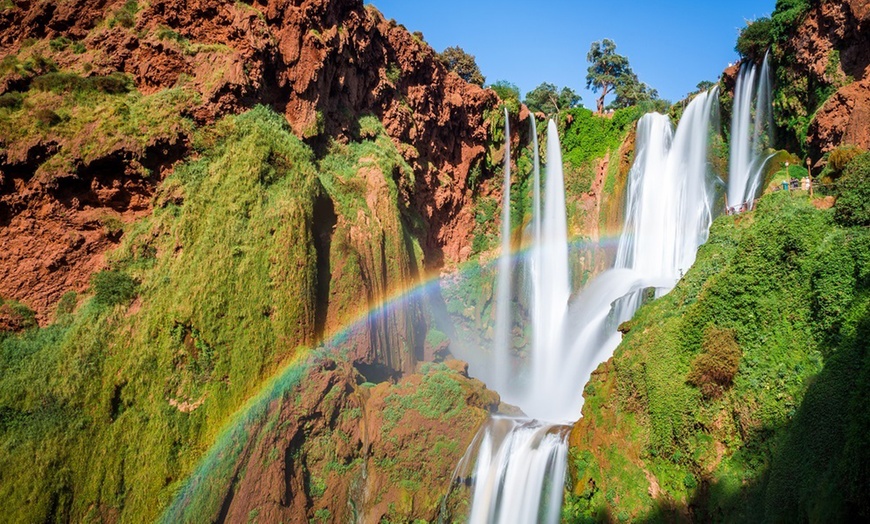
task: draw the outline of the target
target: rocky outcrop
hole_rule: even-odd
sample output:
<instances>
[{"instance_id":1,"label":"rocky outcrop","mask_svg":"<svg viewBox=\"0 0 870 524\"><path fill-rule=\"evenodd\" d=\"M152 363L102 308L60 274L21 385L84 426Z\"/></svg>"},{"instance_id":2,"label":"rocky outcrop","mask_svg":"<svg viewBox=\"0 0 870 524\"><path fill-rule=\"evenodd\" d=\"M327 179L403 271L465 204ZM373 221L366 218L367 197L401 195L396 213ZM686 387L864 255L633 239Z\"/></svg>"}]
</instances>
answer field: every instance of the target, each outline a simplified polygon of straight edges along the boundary
<instances>
[{"instance_id":1,"label":"rocky outcrop","mask_svg":"<svg viewBox=\"0 0 870 524\"><path fill-rule=\"evenodd\" d=\"M870 60L870 0L845 0L837 2L822 2L812 8L787 45L795 58L794 67L797 77L812 78L816 84L841 86L818 110L809 127L807 141L811 154L817 156L843 144L853 144L866 148L870 147Z\"/></svg>"},{"instance_id":2,"label":"rocky outcrop","mask_svg":"<svg viewBox=\"0 0 870 524\"><path fill-rule=\"evenodd\" d=\"M808 139L812 148L817 151L823 153L831 150L839 145L856 145L866 149L870 149L870 78L853 83L840 89L830 97L818 112L810 127Z\"/></svg>"},{"instance_id":3,"label":"rocky outcrop","mask_svg":"<svg viewBox=\"0 0 870 524\"><path fill-rule=\"evenodd\" d=\"M498 395L485 389L482 383L467 376L466 366L459 362L434 367L395 384L357 385L362 379L347 362L323 358L315 363L296 387L271 403L267 415L252 430L233 468L232 478L220 479L229 482L212 519L221 522L247 522L253 513L261 522L381 522L385 519L395 522L436 521L441 497L447 494L455 466L489 412L498 405ZM196 504L196 493L189 500Z\"/></svg>"}]
</instances>

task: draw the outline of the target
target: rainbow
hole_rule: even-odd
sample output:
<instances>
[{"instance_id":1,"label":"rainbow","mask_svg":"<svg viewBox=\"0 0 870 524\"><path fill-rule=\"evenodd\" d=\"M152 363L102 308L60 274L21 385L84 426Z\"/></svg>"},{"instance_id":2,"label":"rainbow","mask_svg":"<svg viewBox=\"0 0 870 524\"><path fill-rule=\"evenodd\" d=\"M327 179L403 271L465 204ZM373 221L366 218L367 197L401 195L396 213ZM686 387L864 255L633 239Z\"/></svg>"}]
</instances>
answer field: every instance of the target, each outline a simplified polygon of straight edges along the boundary
<instances>
[{"instance_id":1,"label":"rainbow","mask_svg":"<svg viewBox=\"0 0 870 524\"><path fill-rule=\"evenodd\" d=\"M214 442L204 455L188 478L171 494L171 502L158 521L166 523L200 521L203 515L216 509L225 494L226 485L210 480L231 478L237 461L258 422L266 417L270 405L300 383L313 363L320 358L341 353L341 348L352 334L374 318L378 318L416 298L421 298L438 287L442 277L462 276L481 263L474 260L465 263L452 273L430 275L409 288L398 290L374 304L366 311L358 315L342 328L328 335L327 340L319 347L313 350L299 352L291 358L236 412L219 432ZM619 241L619 235L611 235L594 242L579 237L571 240L569 244L572 252L591 248L616 249ZM511 259L524 260L530 253L528 246L512 250ZM482 267L492 268L494 260Z\"/></svg>"}]
</instances>

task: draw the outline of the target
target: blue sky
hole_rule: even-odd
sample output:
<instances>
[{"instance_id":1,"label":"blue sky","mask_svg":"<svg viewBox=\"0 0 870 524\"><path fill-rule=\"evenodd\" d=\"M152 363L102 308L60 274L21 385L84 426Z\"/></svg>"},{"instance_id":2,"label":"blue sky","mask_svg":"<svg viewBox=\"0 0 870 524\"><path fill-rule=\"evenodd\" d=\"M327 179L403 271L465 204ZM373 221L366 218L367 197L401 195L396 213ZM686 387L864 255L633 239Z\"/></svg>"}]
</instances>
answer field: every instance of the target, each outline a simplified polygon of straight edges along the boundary
<instances>
[{"instance_id":1,"label":"blue sky","mask_svg":"<svg viewBox=\"0 0 870 524\"><path fill-rule=\"evenodd\" d=\"M388 19L393 18L411 31L422 31L427 42L438 52L451 45L459 45L475 57L488 82L507 79L519 86L524 95L543 81L570 87L582 95L584 106L594 107L595 95L585 89L586 55L593 41L609 38L617 43L617 52L628 57L632 67L642 81L657 89L661 97L673 101L680 100L702 80L715 81L728 64L738 59L734 47L738 33L747 20L770 15L776 0L684 0L663 2L632 0L540 0L536 1L446 0L431 1L409 0L365 0L376 6Z\"/></svg>"}]
</instances>

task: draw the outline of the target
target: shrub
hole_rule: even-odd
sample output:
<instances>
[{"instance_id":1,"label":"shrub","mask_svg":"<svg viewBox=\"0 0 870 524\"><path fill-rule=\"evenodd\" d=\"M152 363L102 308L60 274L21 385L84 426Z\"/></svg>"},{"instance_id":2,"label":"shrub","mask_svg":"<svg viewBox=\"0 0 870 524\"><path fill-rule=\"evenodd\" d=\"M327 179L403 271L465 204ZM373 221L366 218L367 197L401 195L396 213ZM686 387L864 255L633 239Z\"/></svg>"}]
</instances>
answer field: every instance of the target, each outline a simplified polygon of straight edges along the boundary
<instances>
[{"instance_id":1,"label":"shrub","mask_svg":"<svg viewBox=\"0 0 870 524\"><path fill-rule=\"evenodd\" d=\"M365 115L360 118L358 122L359 128L359 138L367 140L372 140L378 137L383 131L383 125L374 115Z\"/></svg>"},{"instance_id":2,"label":"shrub","mask_svg":"<svg viewBox=\"0 0 870 524\"><path fill-rule=\"evenodd\" d=\"M52 127L60 123L62 119L59 115L52 110L47 108L42 108L35 111L34 116L38 126L43 127Z\"/></svg>"},{"instance_id":3,"label":"shrub","mask_svg":"<svg viewBox=\"0 0 870 524\"><path fill-rule=\"evenodd\" d=\"M718 398L731 383L738 370L741 352L736 340L734 331L711 326L705 331L702 345L703 351L693 360L687 380L689 384L698 387L706 398Z\"/></svg>"},{"instance_id":4,"label":"shrub","mask_svg":"<svg viewBox=\"0 0 870 524\"><path fill-rule=\"evenodd\" d=\"M475 60L474 56L467 53L458 45L453 47L449 47L439 54L438 58L447 69L454 72L467 82L481 86L485 83L485 78L482 74ZM423 40L423 36L421 32L418 39Z\"/></svg>"},{"instance_id":5,"label":"shrub","mask_svg":"<svg viewBox=\"0 0 870 524\"><path fill-rule=\"evenodd\" d=\"M847 165L857 156L865 152L863 149L854 145L844 145L836 148L829 153L827 166L833 173L841 174Z\"/></svg>"},{"instance_id":6,"label":"shrub","mask_svg":"<svg viewBox=\"0 0 870 524\"><path fill-rule=\"evenodd\" d=\"M64 36L62 36L51 40L49 44L50 48L54 51L61 51L67 48L72 42L70 39Z\"/></svg>"},{"instance_id":7,"label":"shrub","mask_svg":"<svg viewBox=\"0 0 870 524\"><path fill-rule=\"evenodd\" d=\"M58 318L65 315L70 315L74 312L77 305L78 297L77 293L74 291L69 291L64 293L59 301L56 310Z\"/></svg>"},{"instance_id":8,"label":"shrub","mask_svg":"<svg viewBox=\"0 0 870 524\"><path fill-rule=\"evenodd\" d=\"M5 301L0 298L0 333L8 331L16 332L32 328L37 326L34 312L27 307L20 303L12 300Z\"/></svg>"},{"instance_id":9,"label":"shrub","mask_svg":"<svg viewBox=\"0 0 870 524\"><path fill-rule=\"evenodd\" d=\"M117 25L127 28L132 28L135 24L136 13L138 12L139 8L136 0L128 0L114 15L114 16L109 22L109 27L111 28Z\"/></svg>"},{"instance_id":10,"label":"shrub","mask_svg":"<svg viewBox=\"0 0 870 524\"><path fill-rule=\"evenodd\" d=\"M516 85L506 81L502 80L494 83L487 87L495 92L508 108L510 113L518 115L521 104L520 99L520 90Z\"/></svg>"},{"instance_id":11,"label":"shrub","mask_svg":"<svg viewBox=\"0 0 870 524\"><path fill-rule=\"evenodd\" d=\"M13 92L8 92L0 95L0 108L3 108L13 110L20 108L23 100L23 96L21 93Z\"/></svg>"},{"instance_id":12,"label":"shrub","mask_svg":"<svg viewBox=\"0 0 870 524\"><path fill-rule=\"evenodd\" d=\"M847 226L870 226L870 153L862 153L851 160L846 166L837 187L839 194L835 206L835 217L838 222Z\"/></svg>"},{"instance_id":13,"label":"shrub","mask_svg":"<svg viewBox=\"0 0 870 524\"><path fill-rule=\"evenodd\" d=\"M138 283L131 277L125 273L115 270L108 270L96 273L92 278L91 284L95 295L94 299L98 304L109 306L128 302L137 294Z\"/></svg>"},{"instance_id":14,"label":"shrub","mask_svg":"<svg viewBox=\"0 0 870 524\"><path fill-rule=\"evenodd\" d=\"M741 32L738 38L735 50L743 57L757 62L761 60L773 42L773 21L769 18L761 18L749 23Z\"/></svg>"}]
</instances>

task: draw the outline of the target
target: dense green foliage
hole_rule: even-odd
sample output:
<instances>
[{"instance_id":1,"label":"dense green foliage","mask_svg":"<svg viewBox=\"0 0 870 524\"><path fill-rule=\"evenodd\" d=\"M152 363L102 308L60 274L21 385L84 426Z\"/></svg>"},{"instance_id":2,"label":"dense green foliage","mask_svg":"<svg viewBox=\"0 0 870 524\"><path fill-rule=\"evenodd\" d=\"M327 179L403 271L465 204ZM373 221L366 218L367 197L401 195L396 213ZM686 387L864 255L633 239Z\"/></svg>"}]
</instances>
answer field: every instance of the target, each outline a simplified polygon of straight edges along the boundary
<instances>
[{"instance_id":1,"label":"dense green foliage","mask_svg":"<svg viewBox=\"0 0 870 524\"><path fill-rule=\"evenodd\" d=\"M568 522L584 522L615 514L620 519L668 520L691 506L694 518L703 521L843 521L847 516L867 518L870 512L866 497L870 483L867 469L870 427L864 400L870 391L870 356L865 349L870 316L870 280L866 271L870 250L870 233L864 229L836 226L833 211L819 211L804 199L782 191L763 198L754 214L717 219L695 265L673 292L641 309L614 357L611 371L586 386L585 418L573 437L572 479L575 487L566 502L565 513ZM704 374L718 384L711 396L695 386ZM721 355L711 363L711 350Z\"/></svg>"},{"instance_id":2,"label":"dense green foliage","mask_svg":"<svg viewBox=\"0 0 870 524\"><path fill-rule=\"evenodd\" d=\"M500 80L488 86L488 88L493 90L505 104L511 114L519 114L521 103L521 94L519 88L514 84L505 80ZM495 136L494 140L498 140Z\"/></svg>"},{"instance_id":3,"label":"dense green foliage","mask_svg":"<svg viewBox=\"0 0 870 524\"><path fill-rule=\"evenodd\" d=\"M773 23L770 18L760 18L748 23L746 27L742 30L738 38L735 50L742 56L756 62L761 61L766 53L773 43L772 29Z\"/></svg>"},{"instance_id":4,"label":"dense green foliage","mask_svg":"<svg viewBox=\"0 0 870 524\"><path fill-rule=\"evenodd\" d=\"M566 189L571 196L590 191L597 167L597 162L608 154L616 151L622 143L626 135L643 113L642 109L637 106L618 110L610 117L600 116L585 108L576 108L566 112L559 122L565 128L561 133L562 146L564 151L563 159L566 165ZM568 114L572 120L568 126L565 119Z\"/></svg>"},{"instance_id":5,"label":"dense green foliage","mask_svg":"<svg viewBox=\"0 0 870 524\"><path fill-rule=\"evenodd\" d=\"M852 158L845 167L842 178L836 183L839 195L836 202L835 211L835 216L838 222L847 226L870 226L870 153L865 152Z\"/></svg>"},{"instance_id":6,"label":"dense green foliage","mask_svg":"<svg viewBox=\"0 0 870 524\"><path fill-rule=\"evenodd\" d=\"M616 53L616 44L607 38L599 42L593 42L587 56L587 60L590 64L587 71L587 88L591 88L594 93L601 92L596 104L598 113L603 112L605 99L611 92L617 96L609 107L613 109L625 108L646 102L658 99L658 95L656 91L640 81L629 65L628 58Z\"/></svg>"},{"instance_id":7,"label":"dense green foliage","mask_svg":"<svg viewBox=\"0 0 870 524\"><path fill-rule=\"evenodd\" d=\"M94 294L94 298L95 302L108 306L112 306L129 302L136 295L137 287L137 282L128 275L117 270L100 271L94 275L91 280L91 284Z\"/></svg>"},{"instance_id":8,"label":"dense green foliage","mask_svg":"<svg viewBox=\"0 0 870 524\"><path fill-rule=\"evenodd\" d=\"M524 102L531 112L541 112L547 115L553 115L563 110L576 108L581 100L581 97L568 87L564 87L560 90L553 84L547 83L543 83L527 94Z\"/></svg>"},{"instance_id":9,"label":"dense green foliage","mask_svg":"<svg viewBox=\"0 0 870 524\"><path fill-rule=\"evenodd\" d=\"M461 78L467 82L482 86L485 84L485 78L482 74L474 56L467 53L459 46L447 47L443 52L438 55L439 59L449 71L457 73Z\"/></svg>"},{"instance_id":10,"label":"dense green foliage","mask_svg":"<svg viewBox=\"0 0 870 524\"><path fill-rule=\"evenodd\" d=\"M616 53L616 44L607 38L599 42L593 42L587 55L587 60L590 64L587 71L586 87L596 93L602 91L597 101L597 109L599 113L603 111L606 97L615 87L626 73L631 73L627 58Z\"/></svg>"}]
</instances>

